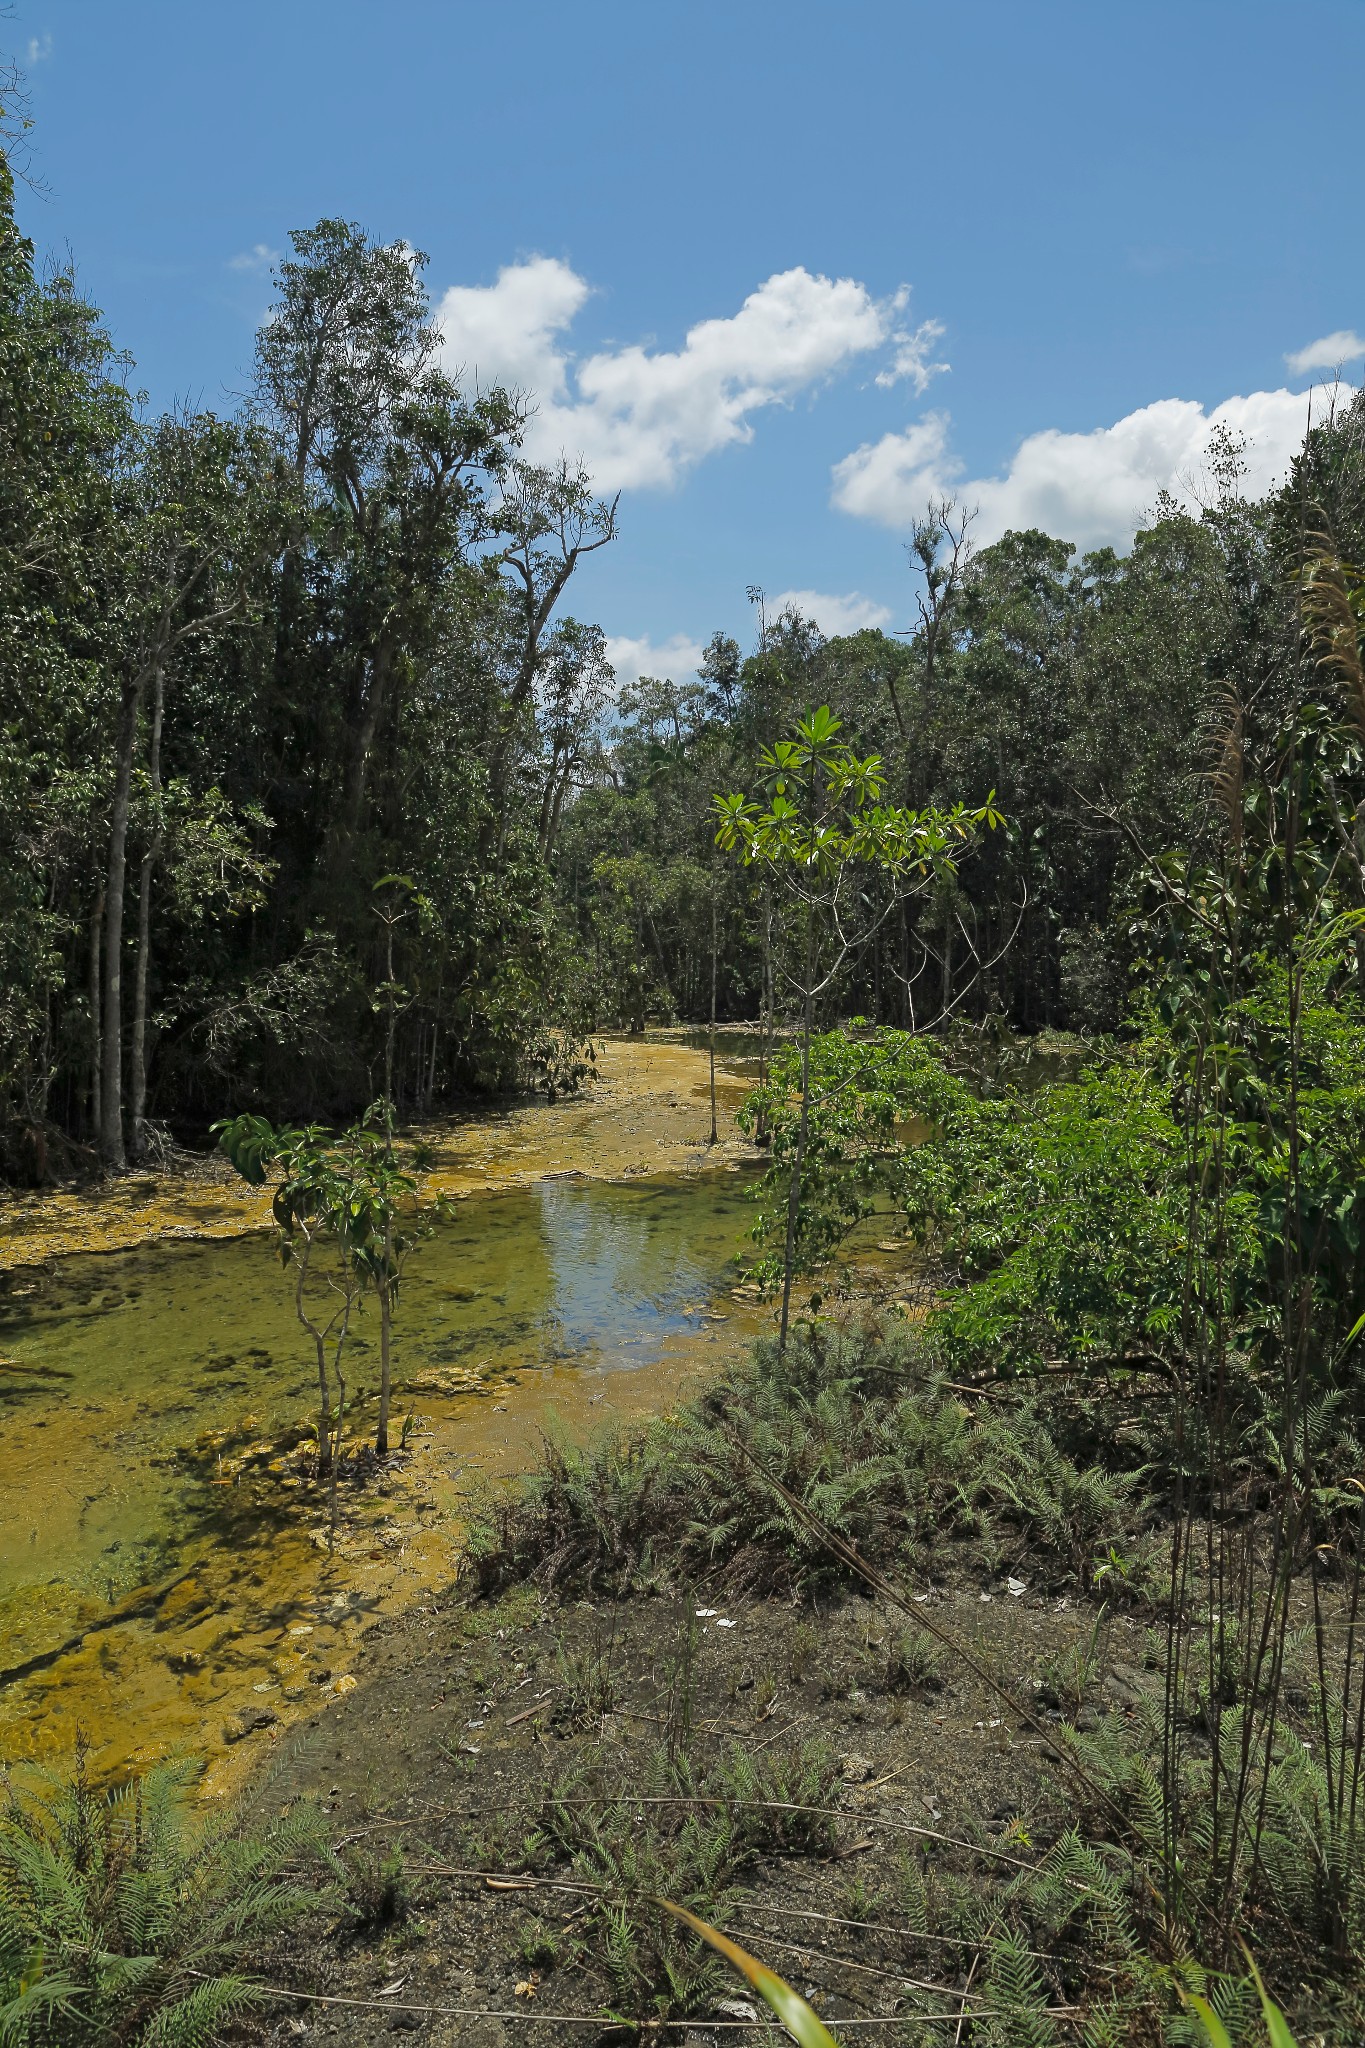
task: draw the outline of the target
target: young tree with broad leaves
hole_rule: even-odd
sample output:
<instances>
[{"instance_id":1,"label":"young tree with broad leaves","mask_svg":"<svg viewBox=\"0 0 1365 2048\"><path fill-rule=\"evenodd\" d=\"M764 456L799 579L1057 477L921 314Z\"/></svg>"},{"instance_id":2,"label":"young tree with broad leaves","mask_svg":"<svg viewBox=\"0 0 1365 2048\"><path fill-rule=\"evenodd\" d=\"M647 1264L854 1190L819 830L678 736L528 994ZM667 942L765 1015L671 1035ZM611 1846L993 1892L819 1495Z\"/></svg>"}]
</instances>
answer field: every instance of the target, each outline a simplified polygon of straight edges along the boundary
<instances>
[{"instance_id":1,"label":"young tree with broad leaves","mask_svg":"<svg viewBox=\"0 0 1365 2048\"><path fill-rule=\"evenodd\" d=\"M826 704L797 720L791 737L764 749L759 761L767 783L761 798L734 792L713 797L716 844L749 866L761 866L790 905L801 934L800 967L780 971L801 1002L800 1113L789 1181L778 1350L787 1344L804 1161L811 1120L810 1046L816 1002L836 981L854 944L865 937L866 919L857 924L860 876L871 868L885 878L879 913L883 920L905 901L941 885L982 832L1003 823L991 794L981 806L913 809L886 803L886 770L880 755L858 756L841 740L842 722Z\"/></svg>"}]
</instances>

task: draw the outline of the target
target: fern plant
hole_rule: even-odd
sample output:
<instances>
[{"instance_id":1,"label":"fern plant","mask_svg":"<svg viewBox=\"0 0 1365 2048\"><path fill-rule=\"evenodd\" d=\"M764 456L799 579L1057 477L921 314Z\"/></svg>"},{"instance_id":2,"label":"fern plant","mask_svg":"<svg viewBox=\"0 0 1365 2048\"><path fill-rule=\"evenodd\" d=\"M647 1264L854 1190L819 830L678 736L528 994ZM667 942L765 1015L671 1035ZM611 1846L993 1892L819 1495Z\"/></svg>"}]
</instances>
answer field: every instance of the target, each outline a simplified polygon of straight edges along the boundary
<instances>
[{"instance_id":1,"label":"fern plant","mask_svg":"<svg viewBox=\"0 0 1365 2048\"><path fill-rule=\"evenodd\" d=\"M300 1808L263 1835L247 1836L225 1819L198 1827L189 1820L186 1793L194 1772L189 1764L164 1765L108 1793L94 1788L83 1747L69 1779L45 1779L26 1795L9 1785L0 1820L0 2043L15 2048L216 2048L225 2030L260 2001L251 1966L271 1939L332 1894L319 1879L331 1873L316 1814Z\"/></svg>"}]
</instances>

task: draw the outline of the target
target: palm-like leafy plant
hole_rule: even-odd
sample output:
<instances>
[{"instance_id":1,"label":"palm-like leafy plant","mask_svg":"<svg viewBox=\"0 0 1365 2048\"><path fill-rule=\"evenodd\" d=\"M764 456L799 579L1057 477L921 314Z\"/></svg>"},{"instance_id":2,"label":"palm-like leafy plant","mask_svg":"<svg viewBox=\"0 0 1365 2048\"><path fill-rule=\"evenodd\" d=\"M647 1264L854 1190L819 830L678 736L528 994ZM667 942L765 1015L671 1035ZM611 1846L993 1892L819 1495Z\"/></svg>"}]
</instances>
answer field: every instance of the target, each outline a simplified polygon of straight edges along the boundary
<instances>
[{"instance_id":1,"label":"palm-like leafy plant","mask_svg":"<svg viewBox=\"0 0 1365 2048\"><path fill-rule=\"evenodd\" d=\"M26 1796L11 1786L0 1819L0 2043L15 2048L214 2048L226 2027L260 2000L252 1974L270 1940L329 1895L319 1883L331 1864L314 1813L300 1808L262 1835L248 1836L223 1818L197 1827L188 1817L186 1794L193 1766L165 1764L111 1792L93 1787L83 1749L68 1780L43 1780Z\"/></svg>"}]
</instances>

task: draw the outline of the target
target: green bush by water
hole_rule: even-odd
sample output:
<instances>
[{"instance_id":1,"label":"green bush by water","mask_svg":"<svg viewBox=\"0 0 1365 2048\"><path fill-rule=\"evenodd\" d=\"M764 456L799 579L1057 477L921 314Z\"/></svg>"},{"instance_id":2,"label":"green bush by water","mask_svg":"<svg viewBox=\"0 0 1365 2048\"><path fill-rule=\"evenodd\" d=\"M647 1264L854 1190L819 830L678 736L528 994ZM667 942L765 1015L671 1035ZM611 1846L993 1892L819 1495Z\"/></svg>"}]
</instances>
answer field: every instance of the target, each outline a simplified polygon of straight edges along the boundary
<instances>
[{"instance_id":1,"label":"green bush by water","mask_svg":"<svg viewBox=\"0 0 1365 2048\"><path fill-rule=\"evenodd\" d=\"M848 1571L770 1484L774 1479L871 1563L917 1564L941 1574L953 1560L992 1571L1027 1560L1058 1582L1089 1583L1111 1554L1129 1554L1145 1508L1137 1477L1078 1463L1056 1442L1040 1410L1029 1403L974 1413L927 1363L915 1335L895 1324L886 1329L817 1327L791 1342L783 1360L769 1341L700 1401L636 1430L611 1435L585 1448L550 1439L539 1471L518 1496L494 1505L475 1537L475 1556L485 1585L527 1575L543 1584L634 1591L690 1575L722 1575L731 1586L793 1591L848 1577Z\"/></svg>"}]
</instances>

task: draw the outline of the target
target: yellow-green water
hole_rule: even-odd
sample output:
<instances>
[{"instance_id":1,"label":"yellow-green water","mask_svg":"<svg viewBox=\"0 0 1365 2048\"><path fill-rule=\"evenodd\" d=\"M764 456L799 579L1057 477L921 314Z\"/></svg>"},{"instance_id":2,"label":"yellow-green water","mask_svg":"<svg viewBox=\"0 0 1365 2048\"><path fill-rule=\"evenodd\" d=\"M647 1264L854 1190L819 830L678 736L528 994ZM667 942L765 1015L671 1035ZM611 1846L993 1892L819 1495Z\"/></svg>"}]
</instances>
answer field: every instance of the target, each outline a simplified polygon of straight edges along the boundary
<instances>
[{"instance_id":1,"label":"yellow-green water","mask_svg":"<svg viewBox=\"0 0 1365 2048\"><path fill-rule=\"evenodd\" d=\"M298 1493L244 1484L240 1454L309 1413L316 1388L312 1358L272 1244L263 1237L62 1260L0 1300L0 1674L0 1753L44 1753L64 1746L78 1721L119 1756L175 1739L211 1748L228 1713L263 1701L273 1708L319 1673L315 1635L326 1635L334 1683L367 1616L449 1567L454 1521L469 1478L525 1466L548 1407L567 1412L574 1426L663 1404L682 1379L753 1322L726 1301L727 1329L707 1318L751 1217L741 1175L722 1172L673 1181L609 1183L568 1178L465 1201L411 1261L395 1324L394 1378L422 1389L395 1404L418 1412L420 1534L381 1499L351 1506L339 1549L320 1547L319 1510ZM378 1373L374 1314L361 1317L347 1350L358 1429ZM490 1390L479 1396L459 1390L479 1373Z\"/></svg>"}]
</instances>

